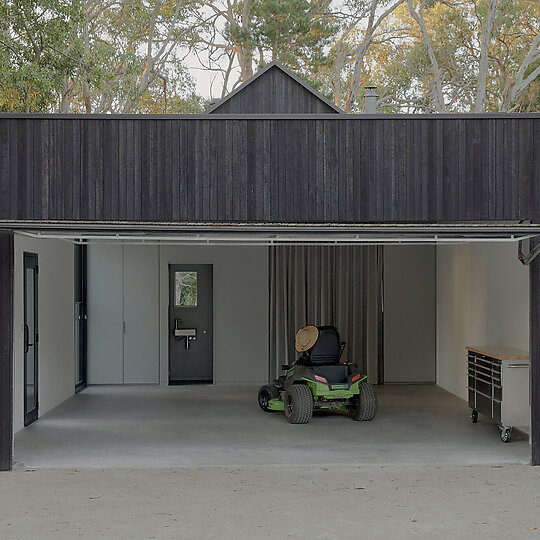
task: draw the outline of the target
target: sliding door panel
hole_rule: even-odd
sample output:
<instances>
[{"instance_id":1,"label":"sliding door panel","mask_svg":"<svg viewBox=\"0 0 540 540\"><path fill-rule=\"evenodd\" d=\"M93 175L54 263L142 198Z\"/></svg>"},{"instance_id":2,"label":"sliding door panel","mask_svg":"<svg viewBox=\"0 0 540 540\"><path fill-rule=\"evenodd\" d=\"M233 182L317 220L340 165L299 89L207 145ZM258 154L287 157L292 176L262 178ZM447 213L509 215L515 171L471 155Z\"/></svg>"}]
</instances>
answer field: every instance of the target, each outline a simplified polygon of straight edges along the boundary
<instances>
[{"instance_id":1,"label":"sliding door panel","mask_svg":"<svg viewBox=\"0 0 540 540\"><path fill-rule=\"evenodd\" d=\"M159 255L157 246L125 245L124 251L124 383L159 383L159 272L158 267Z\"/></svg>"},{"instance_id":2,"label":"sliding door panel","mask_svg":"<svg viewBox=\"0 0 540 540\"><path fill-rule=\"evenodd\" d=\"M122 245L116 245L88 245L87 260L88 277L87 286L87 308L88 312L87 331L88 340L87 363L87 384L123 384L123 292L122 280L123 268Z\"/></svg>"}]
</instances>

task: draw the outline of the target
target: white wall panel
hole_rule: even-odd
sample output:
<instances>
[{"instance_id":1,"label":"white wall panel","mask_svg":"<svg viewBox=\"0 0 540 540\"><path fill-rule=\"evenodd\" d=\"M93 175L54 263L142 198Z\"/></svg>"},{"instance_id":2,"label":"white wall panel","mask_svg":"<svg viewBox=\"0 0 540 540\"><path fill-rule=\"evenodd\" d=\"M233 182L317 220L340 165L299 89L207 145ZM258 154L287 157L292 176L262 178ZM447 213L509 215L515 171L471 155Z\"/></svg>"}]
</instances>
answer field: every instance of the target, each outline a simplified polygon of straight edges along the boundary
<instances>
[{"instance_id":1,"label":"white wall panel","mask_svg":"<svg viewBox=\"0 0 540 540\"><path fill-rule=\"evenodd\" d=\"M39 266L38 287L39 346L38 357L39 415L41 416L74 394L74 356L75 352L74 337L75 326L74 311L74 252L72 244L58 240L39 240L20 235L15 235L14 251L14 432L24 427L24 365L23 342L23 252L37 253Z\"/></svg>"},{"instance_id":2,"label":"white wall panel","mask_svg":"<svg viewBox=\"0 0 540 540\"><path fill-rule=\"evenodd\" d=\"M123 285L124 295L124 319L125 323L124 344L124 383L159 383L159 254L157 246L142 246L124 245L124 281Z\"/></svg>"},{"instance_id":3,"label":"white wall panel","mask_svg":"<svg viewBox=\"0 0 540 540\"><path fill-rule=\"evenodd\" d=\"M517 247L515 243L490 243L458 246L437 246L437 384L462 398L466 399L466 345L507 345L529 350L529 269L517 261Z\"/></svg>"},{"instance_id":4,"label":"white wall panel","mask_svg":"<svg viewBox=\"0 0 540 540\"><path fill-rule=\"evenodd\" d=\"M122 244L102 245L88 245L88 353L87 380L88 384L123 384L123 274Z\"/></svg>"}]
</instances>

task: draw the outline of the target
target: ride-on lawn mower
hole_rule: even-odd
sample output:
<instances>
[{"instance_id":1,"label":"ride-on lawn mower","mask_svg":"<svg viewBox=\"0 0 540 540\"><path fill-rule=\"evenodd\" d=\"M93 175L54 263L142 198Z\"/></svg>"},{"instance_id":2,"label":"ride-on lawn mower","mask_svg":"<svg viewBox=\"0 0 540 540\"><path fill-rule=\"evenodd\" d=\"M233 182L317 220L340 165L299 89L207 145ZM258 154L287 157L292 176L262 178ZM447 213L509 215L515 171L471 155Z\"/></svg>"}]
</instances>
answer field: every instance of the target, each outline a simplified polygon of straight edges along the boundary
<instances>
[{"instance_id":1,"label":"ride-on lawn mower","mask_svg":"<svg viewBox=\"0 0 540 540\"><path fill-rule=\"evenodd\" d=\"M311 418L314 410L328 409L333 410L348 411L356 421L368 421L373 419L377 410L377 397L373 388L355 365L341 363L341 358L346 342L341 342L336 328L332 326L306 326L298 331L296 338L295 349L303 355L290 365L283 365L282 368L286 373L270 383L261 387L258 396L259 405L265 412L284 411L286 417L289 422L295 424L307 423Z\"/></svg>"}]
</instances>

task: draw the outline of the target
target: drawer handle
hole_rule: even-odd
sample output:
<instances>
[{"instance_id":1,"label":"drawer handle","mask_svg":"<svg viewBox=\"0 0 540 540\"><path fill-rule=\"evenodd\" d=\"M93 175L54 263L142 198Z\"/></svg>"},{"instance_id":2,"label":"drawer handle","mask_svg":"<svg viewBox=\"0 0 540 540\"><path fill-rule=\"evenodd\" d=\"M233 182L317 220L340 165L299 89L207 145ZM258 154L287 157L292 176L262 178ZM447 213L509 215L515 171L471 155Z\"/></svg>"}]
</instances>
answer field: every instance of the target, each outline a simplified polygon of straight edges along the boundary
<instances>
[{"instance_id":1,"label":"drawer handle","mask_svg":"<svg viewBox=\"0 0 540 540\"><path fill-rule=\"evenodd\" d=\"M516 368L529 367L529 363L523 363L519 364L508 364L507 368Z\"/></svg>"}]
</instances>

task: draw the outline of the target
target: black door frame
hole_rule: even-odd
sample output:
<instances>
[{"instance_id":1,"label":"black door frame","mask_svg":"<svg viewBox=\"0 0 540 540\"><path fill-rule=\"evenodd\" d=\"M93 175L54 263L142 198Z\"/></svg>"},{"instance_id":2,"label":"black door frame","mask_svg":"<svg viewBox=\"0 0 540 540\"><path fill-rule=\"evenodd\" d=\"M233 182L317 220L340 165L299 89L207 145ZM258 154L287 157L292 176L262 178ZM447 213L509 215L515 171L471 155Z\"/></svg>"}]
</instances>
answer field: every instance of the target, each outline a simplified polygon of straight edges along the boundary
<instances>
[{"instance_id":1,"label":"black door frame","mask_svg":"<svg viewBox=\"0 0 540 540\"><path fill-rule=\"evenodd\" d=\"M14 233L0 231L0 359L0 471L10 470L12 466L13 447L13 312L14 270Z\"/></svg>"},{"instance_id":2,"label":"black door frame","mask_svg":"<svg viewBox=\"0 0 540 540\"><path fill-rule=\"evenodd\" d=\"M87 246L84 244L76 244L74 250L74 268L75 292L74 290L76 326L75 331L78 336L78 347L75 353L75 361L78 365L79 380L75 380L75 392L78 392L87 386L87 285Z\"/></svg>"},{"instance_id":3,"label":"black door frame","mask_svg":"<svg viewBox=\"0 0 540 540\"><path fill-rule=\"evenodd\" d=\"M39 308L38 297L38 285L39 263L37 254L28 252L23 252L23 314L24 336L23 335L24 349L24 423L25 427L37 420L39 408L39 334L39 319L38 312ZM29 347L33 347L34 379L35 408L28 412L27 392L28 378L28 357ZM28 275L27 270L33 270L33 278L34 282L33 291L33 311L34 319L33 324L34 332L34 336L29 336L28 315L27 311L28 299L27 295Z\"/></svg>"}]
</instances>

